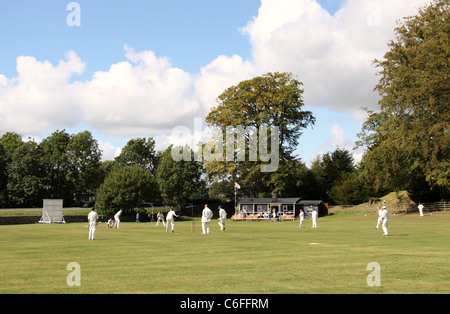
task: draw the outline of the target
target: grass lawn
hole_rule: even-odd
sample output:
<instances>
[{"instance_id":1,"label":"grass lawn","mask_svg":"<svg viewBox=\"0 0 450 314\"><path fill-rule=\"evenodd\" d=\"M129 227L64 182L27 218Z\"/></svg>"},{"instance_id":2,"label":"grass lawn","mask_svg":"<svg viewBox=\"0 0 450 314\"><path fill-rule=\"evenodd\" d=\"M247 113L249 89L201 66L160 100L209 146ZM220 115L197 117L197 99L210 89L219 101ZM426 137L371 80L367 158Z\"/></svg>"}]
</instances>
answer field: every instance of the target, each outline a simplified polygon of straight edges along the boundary
<instances>
[{"instance_id":1,"label":"grass lawn","mask_svg":"<svg viewBox=\"0 0 450 314\"><path fill-rule=\"evenodd\" d=\"M383 237L381 229L375 230L376 214L342 213L318 219L318 229L310 229L311 222L307 219L305 229L298 229L298 222L227 222L226 232L220 232L216 218L211 223L211 235L201 235L201 222L195 221L195 233L191 232L191 221L176 221L174 233L167 233L162 225L155 229L155 223L121 223L120 230L106 229L105 224L98 224L96 241L89 241L87 223L0 226L0 293L154 293L158 294L175 293L201 294L274 293L450 293L450 213L436 213L422 217L414 214L390 216L390 237ZM72 272L66 268L70 262L77 262L81 268L81 286L69 287L65 278ZM366 280L371 271L366 268L371 261L380 264L381 286L368 287Z\"/></svg>"}]
</instances>

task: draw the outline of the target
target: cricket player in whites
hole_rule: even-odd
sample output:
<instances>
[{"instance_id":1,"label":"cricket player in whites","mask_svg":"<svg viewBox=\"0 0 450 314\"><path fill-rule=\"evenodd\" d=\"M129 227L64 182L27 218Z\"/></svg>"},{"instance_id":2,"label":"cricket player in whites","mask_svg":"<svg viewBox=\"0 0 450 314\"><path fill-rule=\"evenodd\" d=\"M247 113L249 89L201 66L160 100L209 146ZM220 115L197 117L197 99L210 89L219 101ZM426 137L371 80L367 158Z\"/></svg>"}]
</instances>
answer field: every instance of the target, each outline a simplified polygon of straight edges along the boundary
<instances>
[{"instance_id":1,"label":"cricket player in whites","mask_svg":"<svg viewBox=\"0 0 450 314\"><path fill-rule=\"evenodd\" d=\"M160 212L158 212L157 217L157 222L155 227L157 227L161 221L163 223L164 227L166 226L165 223L164 219L164 215Z\"/></svg>"},{"instance_id":2,"label":"cricket player in whites","mask_svg":"<svg viewBox=\"0 0 450 314\"><path fill-rule=\"evenodd\" d=\"M386 207L387 206L383 206L382 209L381 218L382 216L382 228L384 232L383 236L388 236L388 231L389 217L389 213Z\"/></svg>"},{"instance_id":3,"label":"cricket player in whites","mask_svg":"<svg viewBox=\"0 0 450 314\"><path fill-rule=\"evenodd\" d=\"M115 224L115 228L118 229L120 228L120 218L123 211L121 208L114 216Z\"/></svg>"},{"instance_id":4,"label":"cricket player in whites","mask_svg":"<svg viewBox=\"0 0 450 314\"><path fill-rule=\"evenodd\" d=\"M207 204L205 204L205 207L202 212L202 216L201 220L202 224L202 234L209 234L209 224L213 215L212 211L209 208Z\"/></svg>"},{"instance_id":5,"label":"cricket player in whites","mask_svg":"<svg viewBox=\"0 0 450 314\"><path fill-rule=\"evenodd\" d=\"M312 228L317 228L317 223L318 213L316 209L314 208L312 211L311 217L312 221Z\"/></svg>"},{"instance_id":6,"label":"cricket player in whites","mask_svg":"<svg viewBox=\"0 0 450 314\"><path fill-rule=\"evenodd\" d=\"M420 216L424 216L423 213L424 206L420 201L418 207L418 208L420 215Z\"/></svg>"},{"instance_id":7,"label":"cricket player in whites","mask_svg":"<svg viewBox=\"0 0 450 314\"><path fill-rule=\"evenodd\" d=\"M223 209L221 205L219 207L219 221L218 223L222 232L223 231L225 230L225 225L227 214L225 210Z\"/></svg>"},{"instance_id":8,"label":"cricket player in whites","mask_svg":"<svg viewBox=\"0 0 450 314\"><path fill-rule=\"evenodd\" d=\"M92 209L88 216L89 232L89 240L95 240L96 228L96 227L98 224L98 214L96 213L94 208L92 208Z\"/></svg>"},{"instance_id":9,"label":"cricket player in whites","mask_svg":"<svg viewBox=\"0 0 450 314\"><path fill-rule=\"evenodd\" d=\"M166 232L168 232L169 222L171 225L171 232L174 232L174 216L177 217L179 217L179 215L176 215L175 211L172 208L168 213L166 219Z\"/></svg>"},{"instance_id":10,"label":"cricket player in whites","mask_svg":"<svg viewBox=\"0 0 450 314\"><path fill-rule=\"evenodd\" d=\"M304 221L304 213L303 209L300 209L299 218L299 222L300 220L299 227L297 228L301 228L301 227L305 228Z\"/></svg>"}]
</instances>

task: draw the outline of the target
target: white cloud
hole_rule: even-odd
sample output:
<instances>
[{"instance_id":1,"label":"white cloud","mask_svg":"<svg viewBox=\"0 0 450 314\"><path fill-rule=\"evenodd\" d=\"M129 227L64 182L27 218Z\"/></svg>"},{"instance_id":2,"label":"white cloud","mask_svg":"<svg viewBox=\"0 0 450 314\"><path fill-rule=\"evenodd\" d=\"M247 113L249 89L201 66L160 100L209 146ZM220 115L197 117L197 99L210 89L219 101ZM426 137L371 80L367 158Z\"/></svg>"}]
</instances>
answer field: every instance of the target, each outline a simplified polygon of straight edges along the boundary
<instances>
[{"instance_id":1,"label":"white cloud","mask_svg":"<svg viewBox=\"0 0 450 314\"><path fill-rule=\"evenodd\" d=\"M96 72L91 80L79 85L79 94L83 101L85 122L109 135L131 136L144 135L152 136L160 132L166 132L176 125L193 118L199 110L199 101L192 95L193 81L191 75L181 69L172 67L167 58L159 58L151 51L136 52L131 48L125 47L127 60L113 65L105 72Z\"/></svg>"},{"instance_id":2,"label":"white cloud","mask_svg":"<svg viewBox=\"0 0 450 314\"><path fill-rule=\"evenodd\" d=\"M313 154L310 160L310 162L318 156L322 155L327 152L331 152L337 149L337 148L342 149L349 151L352 155L355 163L359 163L361 161L363 153L362 149L358 148L357 150L353 150L354 146L354 142L346 136L345 131L339 124L335 124L331 127L330 131L330 137L323 143L321 145L318 151Z\"/></svg>"},{"instance_id":3,"label":"white cloud","mask_svg":"<svg viewBox=\"0 0 450 314\"><path fill-rule=\"evenodd\" d=\"M345 132L343 128L337 124L336 124L332 126L331 131L331 138L324 145L328 147L332 146L337 147L341 147L341 148L346 146L350 143L345 139Z\"/></svg>"},{"instance_id":4,"label":"white cloud","mask_svg":"<svg viewBox=\"0 0 450 314\"><path fill-rule=\"evenodd\" d=\"M114 160L115 157L119 156L122 150L122 148L120 147L116 147L112 144L109 142L98 141L99 148L102 152L102 156L101 160L103 161L110 160Z\"/></svg>"},{"instance_id":5,"label":"white cloud","mask_svg":"<svg viewBox=\"0 0 450 314\"><path fill-rule=\"evenodd\" d=\"M13 131L19 131L25 135L35 135L52 128L64 128L76 125L82 118L82 110L77 103L75 94L69 81L72 76L83 72L85 65L74 52L70 51L66 55L66 61L60 61L56 67L47 61L41 62L30 56L21 56L17 58L17 68L18 76L9 80L4 75L0 75L0 132Z\"/></svg>"},{"instance_id":6,"label":"white cloud","mask_svg":"<svg viewBox=\"0 0 450 314\"><path fill-rule=\"evenodd\" d=\"M217 97L225 91L228 87L236 85L240 82L251 78L257 74L253 65L250 61L244 61L241 56L235 55L229 57L222 55L200 69L200 75L198 75L195 81L195 93L199 100L202 104L205 115L209 112L212 107L217 106Z\"/></svg>"},{"instance_id":7,"label":"white cloud","mask_svg":"<svg viewBox=\"0 0 450 314\"><path fill-rule=\"evenodd\" d=\"M42 134L57 128L71 128L83 123L109 136L153 136L158 133L170 131L173 126L194 120L201 108L199 101L193 94L193 79L190 74L178 68L172 67L167 58L159 58L151 51L136 52L131 48L125 47L127 61L112 64L109 70L96 72L91 80L70 82L72 76L83 72L85 65L73 51L67 53L66 59L55 66L48 61L41 62L30 56L21 56L17 58L18 77L10 79L0 74L0 132L15 131L25 135Z\"/></svg>"},{"instance_id":8,"label":"white cloud","mask_svg":"<svg viewBox=\"0 0 450 314\"><path fill-rule=\"evenodd\" d=\"M373 91L378 79L375 75L376 70L370 63L376 58L382 58L387 49L387 42L393 38L396 20L416 12L417 7L428 2L427 0L347 0L336 14L332 16L314 0L262 0L258 15L241 31L248 36L253 48L252 52L254 65L261 71L287 71L294 72L304 84L305 92L305 104L313 106L329 107L337 110L354 113L356 117L360 117L359 107L377 107L378 95Z\"/></svg>"}]
</instances>

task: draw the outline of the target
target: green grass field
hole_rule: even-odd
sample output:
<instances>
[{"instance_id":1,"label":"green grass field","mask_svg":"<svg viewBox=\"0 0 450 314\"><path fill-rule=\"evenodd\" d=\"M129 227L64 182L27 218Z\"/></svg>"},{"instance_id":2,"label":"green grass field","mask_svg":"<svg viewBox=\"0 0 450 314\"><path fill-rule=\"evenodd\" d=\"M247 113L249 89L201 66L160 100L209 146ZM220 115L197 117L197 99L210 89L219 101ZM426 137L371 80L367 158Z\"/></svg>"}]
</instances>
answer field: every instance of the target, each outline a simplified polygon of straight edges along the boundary
<instances>
[{"instance_id":1,"label":"green grass field","mask_svg":"<svg viewBox=\"0 0 450 314\"><path fill-rule=\"evenodd\" d=\"M87 223L0 226L0 293L88 293L223 294L254 294L353 293L450 293L450 213L436 213L422 217L415 215L391 215L389 237L382 237L382 230L375 230L376 214L344 213L318 219L318 229L310 229L311 222L307 219L305 229L297 229L298 222L227 222L227 230L221 233L215 219L211 223L211 235L201 235L201 222L195 221L195 233L191 232L191 221L176 221L175 233L167 233L162 225L156 228L154 223L121 223L120 230L106 229L105 224L98 224L96 241L88 241ZM371 271L366 268L371 261L380 264L381 286L370 288L365 280ZM70 262L77 262L81 268L81 286L68 287L66 277L72 272L66 268Z\"/></svg>"}]
</instances>

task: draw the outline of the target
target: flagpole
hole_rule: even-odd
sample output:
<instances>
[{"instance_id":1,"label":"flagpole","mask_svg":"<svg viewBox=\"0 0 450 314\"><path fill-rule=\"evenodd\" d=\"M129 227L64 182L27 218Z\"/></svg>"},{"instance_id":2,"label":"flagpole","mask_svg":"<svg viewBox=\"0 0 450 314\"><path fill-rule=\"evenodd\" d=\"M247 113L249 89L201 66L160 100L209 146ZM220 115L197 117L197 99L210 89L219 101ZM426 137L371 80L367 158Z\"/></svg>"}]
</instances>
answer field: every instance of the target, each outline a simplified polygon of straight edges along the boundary
<instances>
[{"instance_id":1,"label":"flagpole","mask_svg":"<svg viewBox=\"0 0 450 314\"><path fill-rule=\"evenodd\" d=\"M241 187L236 181L234 185L235 191L235 213L237 213L237 189L240 189Z\"/></svg>"},{"instance_id":2,"label":"flagpole","mask_svg":"<svg viewBox=\"0 0 450 314\"><path fill-rule=\"evenodd\" d=\"M236 181L234 186L235 190L235 214L237 211L237 192Z\"/></svg>"}]
</instances>

